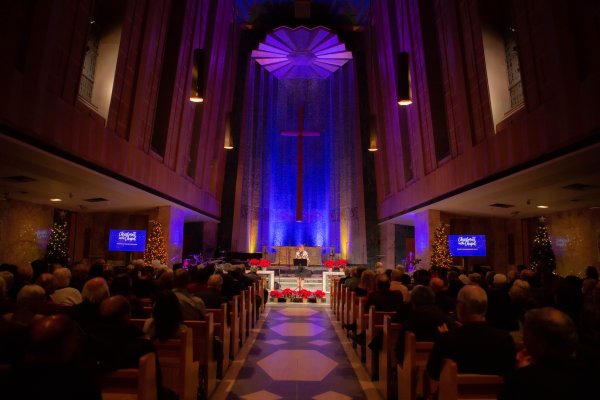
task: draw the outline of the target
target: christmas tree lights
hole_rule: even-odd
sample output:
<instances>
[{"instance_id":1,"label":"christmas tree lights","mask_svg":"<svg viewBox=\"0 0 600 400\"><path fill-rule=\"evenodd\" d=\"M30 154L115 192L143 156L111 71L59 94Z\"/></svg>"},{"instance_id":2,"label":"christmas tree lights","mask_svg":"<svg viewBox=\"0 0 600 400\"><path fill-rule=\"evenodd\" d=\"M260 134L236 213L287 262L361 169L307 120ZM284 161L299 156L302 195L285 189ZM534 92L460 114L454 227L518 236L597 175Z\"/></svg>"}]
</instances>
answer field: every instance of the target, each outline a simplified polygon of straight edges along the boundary
<instances>
[{"instance_id":1,"label":"christmas tree lights","mask_svg":"<svg viewBox=\"0 0 600 400\"><path fill-rule=\"evenodd\" d=\"M54 222L51 232L47 247L46 256L46 261L53 263L60 263L66 266L68 259L68 238L67 221L62 221L60 222Z\"/></svg>"},{"instance_id":2,"label":"christmas tree lights","mask_svg":"<svg viewBox=\"0 0 600 400\"><path fill-rule=\"evenodd\" d=\"M434 239L432 243L431 266L432 268L436 267L441 268L448 268L452 267L453 263L453 259L450 253L448 239L447 225L441 223L436 229L434 235Z\"/></svg>"},{"instance_id":3,"label":"christmas tree lights","mask_svg":"<svg viewBox=\"0 0 600 400\"><path fill-rule=\"evenodd\" d=\"M166 264L167 260L167 254L163 231L161 223L155 220L151 220L150 223L151 227L150 232L147 243L146 250L144 254L144 262L147 264L151 264L153 260L159 260L161 264Z\"/></svg>"},{"instance_id":4,"label":"christmas tree lights","mask_svg":"<svg viewBox=\"0 0 600 400\"><path fill-rule=\"evenodd\" d=\"M545 224L545 218L541 216L539 225L537 228L531 251L530 265L533 270L548 271L552 271L556 268L555 257L549 235L548 229Z\"/></svg>"}]
</instances>

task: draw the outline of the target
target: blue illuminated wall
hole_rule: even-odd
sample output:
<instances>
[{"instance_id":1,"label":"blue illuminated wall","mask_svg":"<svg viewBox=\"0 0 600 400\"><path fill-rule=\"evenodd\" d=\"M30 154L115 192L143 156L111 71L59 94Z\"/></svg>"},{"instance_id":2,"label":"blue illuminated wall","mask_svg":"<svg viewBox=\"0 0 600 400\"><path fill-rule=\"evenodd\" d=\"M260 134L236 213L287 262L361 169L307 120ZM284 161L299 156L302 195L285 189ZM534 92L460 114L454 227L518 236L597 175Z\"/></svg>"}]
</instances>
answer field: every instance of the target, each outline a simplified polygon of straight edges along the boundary
<instances>
[{"instance_id":1,"label":"blue illuminated wall","mask_svg":"<svg viewBox=\"0 0 600 400\"><path fill-rule=\"evenodd\" d=\"M266 242L270 245L293 245L304 243L310 246L330 246L329 213L331 148L330 144L331 136L327 123L330 119L329 94L329 80L286 80L277 82L278 87L277 94L273 99L276 106L272 108L271 123L266 135L267 151L265 159L264 175L269 184L270 192L264 201L268 203L269 215L268 220L262 219L262 224L268 225ZM298 137L281 136L281 131L298 131L298 106L304 103L304 131L320 132L320 136L303 138L304 153L303 168L303 222L295 222L298 143Z\"/></svg>"},{"instance_id":2,"label":"blue illuminated wall","mask_svg":"<svg viewBox=\"0 0 600 400\"><path fill-rule=\"evenodd\" d=\"M241 129L240 155L232 245L234 251L273 251L273 246L295 246L300 243L323 247L323 253L328 254L331 247L343 258L356 263L366 263L366 246L364 230L364 202L362 188L362 162L360 148L359 125L353 63L349 62L326 79L278 79L254 62L250 62ZM304 104L304 131L319 132L319 137L304 137L304 158L303 215L302 222L295 222L298 137L282 136L281 131L298 131L298 106Z\"/></svg>"}]
</instances>

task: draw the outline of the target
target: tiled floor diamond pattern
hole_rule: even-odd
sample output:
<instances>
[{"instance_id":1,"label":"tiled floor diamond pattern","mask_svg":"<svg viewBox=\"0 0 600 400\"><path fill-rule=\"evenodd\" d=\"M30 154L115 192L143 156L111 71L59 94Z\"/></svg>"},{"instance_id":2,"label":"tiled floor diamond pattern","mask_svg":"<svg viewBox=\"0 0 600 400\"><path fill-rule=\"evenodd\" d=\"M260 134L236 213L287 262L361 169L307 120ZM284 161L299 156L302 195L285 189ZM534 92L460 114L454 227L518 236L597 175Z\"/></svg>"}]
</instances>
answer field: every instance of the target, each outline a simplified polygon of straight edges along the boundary
<instances>
[{"instance_id":1,"label":"tiled floor diamond pattern","mask_svg":"<svg viewBox=\"0 0 600 400\"><path fill-rule=\"evenodd\" d=\"M366 398L333 328L326 309L304 304L281 307L277 305L268 308L269 313L259 334L260 340L255 341L226 399L269 400L281 399L286 400L357 400Z\"/></svg>"}]
</instances>

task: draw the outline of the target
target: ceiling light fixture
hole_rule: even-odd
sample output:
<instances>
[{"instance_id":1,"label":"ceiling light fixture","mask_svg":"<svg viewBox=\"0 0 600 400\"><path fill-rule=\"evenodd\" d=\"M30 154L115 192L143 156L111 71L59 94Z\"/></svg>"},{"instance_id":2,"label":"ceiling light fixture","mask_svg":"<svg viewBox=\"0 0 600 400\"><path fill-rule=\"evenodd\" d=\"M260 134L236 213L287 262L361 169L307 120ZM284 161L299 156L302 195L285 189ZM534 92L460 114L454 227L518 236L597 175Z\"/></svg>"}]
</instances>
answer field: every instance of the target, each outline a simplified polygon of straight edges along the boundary
<instances>
[{"instance_id":1,"label":"ceiling light fixture","mask_svg":"<svg viewBox=\"0 0 600 400\"><path fill-rule=\"evenodd\" d=\"M546 205L545 205L538 205L537 208L544 209L546 209L550 207Z\"/></svg>"},{"instance_id":2,"label":"ceiling light fixture","mask_svg":"<svg viewBox=\"0 0 600 400\"><path fill-rule=\"evenodd\" d=\"M54 202L60 202L63 200L59 198L50 198L49 201Z\"/></svg>"}]
</instances>

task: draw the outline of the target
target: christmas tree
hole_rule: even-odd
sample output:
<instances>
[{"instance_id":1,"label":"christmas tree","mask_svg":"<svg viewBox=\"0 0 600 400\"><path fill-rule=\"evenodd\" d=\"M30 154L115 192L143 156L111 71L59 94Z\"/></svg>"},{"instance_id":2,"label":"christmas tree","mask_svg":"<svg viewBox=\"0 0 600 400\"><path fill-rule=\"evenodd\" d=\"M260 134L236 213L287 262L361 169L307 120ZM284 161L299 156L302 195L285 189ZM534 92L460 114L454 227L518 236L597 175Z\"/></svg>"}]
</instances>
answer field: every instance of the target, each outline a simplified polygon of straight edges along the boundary
<instances>
[{"instance_id":1,"label":"christmas tree","mask_svg":"<svg viewBox=\"0 0 600 400\"><path fill-rule=\"evenodd\" d=\"M167 255L164 237L161 223L155 220L151 220L150 223L151 225L150 234L147 240L147 244L146 249L144 256L144 260L146 264L151 264L153 260L159 260L162 264L166 264L167 260Z\"/></svg>"},{"instance_id":2,"label":"christmas tree","mask_svg":"<svg viewBox=\"0 0 600 400\"><path fill-rule=\"evenodd\" d=\"M531 268L535 270L546 271L552 271L556 268L555 257L549 235L548 229L545 224L545 217L540 217L540 223L537 228L531 251L530 264Z\"/></svg>"},{"instance_id":3,"label":"christmas tree","mask_svg":"<svg viewBox=\"0 0 600 400\"><path fill-rule=\"evenodd\" d=\"M432 268L450 268L453 264L453 260L449 250L448 239L447 225L441 223L436 229L434 235L434 239L432 244L431 265Z\"/></svg>"},{"instance_id":4,"label":"christmas tree","mask_svg":"<svg viewBox=\"0 0 600 400\"><path fill-rule=\"evenodd\" d=\"M68 245L67 240L68 236L67 223L66 221L62 221L58 222L54 222L48 243L46 253L46 261L53 263L60 263L66 266L68 259Z\"/></svg>"}]
</instances>

